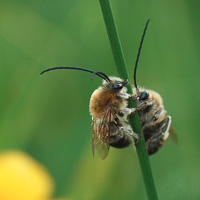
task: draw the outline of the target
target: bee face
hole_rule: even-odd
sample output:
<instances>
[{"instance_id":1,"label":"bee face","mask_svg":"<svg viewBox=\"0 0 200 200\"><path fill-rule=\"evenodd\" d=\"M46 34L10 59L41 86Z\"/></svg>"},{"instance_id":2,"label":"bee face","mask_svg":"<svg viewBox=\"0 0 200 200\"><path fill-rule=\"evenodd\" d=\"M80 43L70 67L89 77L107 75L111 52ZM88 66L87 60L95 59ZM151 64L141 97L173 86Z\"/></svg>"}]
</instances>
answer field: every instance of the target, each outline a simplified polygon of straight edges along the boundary
<instances>
[{"instance_id":1,"label":"bee face","mask_svg":"<svg viewBox=\"0 0 200 200\"><path fill-rule=\"evenodd\" d=\"M148 92L144 90L144 91L139 93L138 95L140 100L147 100L149 96L149 93Z\"/></svg>"},{"instance_id":2,"label":"bee face","mask_svg":"<svg viewBox=\"0 0 200 200\"><path fill-rule=\"evenodd\" d=\"M113 92L119 92L128 82L128 80L124 81L121 79L117 77L109 77L110 81L110 82L104 80L102 86L109 90Z\"/></svg>"},{"instance_id":3,"label":"bee face","mask_svg":"<svg viewBox=\"0 0 200 200\"><path fill-rule=\"evenodd\" d=\"M133 87L133 91L134 95L137 100L137 101L142 102L146 101L147 100L152 98L152 94L147 90L141 87L138 87L138 89L134 88L134 85Z\"/></svg>"}]
</instances>

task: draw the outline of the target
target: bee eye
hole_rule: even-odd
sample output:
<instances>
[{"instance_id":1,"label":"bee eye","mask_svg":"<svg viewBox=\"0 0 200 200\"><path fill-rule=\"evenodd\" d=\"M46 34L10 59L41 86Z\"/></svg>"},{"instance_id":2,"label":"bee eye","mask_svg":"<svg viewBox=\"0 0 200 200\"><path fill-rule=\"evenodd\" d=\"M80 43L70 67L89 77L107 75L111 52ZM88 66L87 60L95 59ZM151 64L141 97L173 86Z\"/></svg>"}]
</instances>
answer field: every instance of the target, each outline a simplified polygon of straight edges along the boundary
<instances>
[{"instance_id":1,"label":"bee eye","mask_svg":"<svg viewBox=\"0 0 200 200\"><path fill-rule=\"evenodd\" d=\"M144 100L147 99L148 95L149 97L149 93L146 91L145 91L141 93L139 97L140 100Z\"/></svg>"},{"instance_id":2,"label":"bee eye","mask_svg":"<svg viewBox=\"0 0 200 200\"><path fill-rule=\"evenodd\" d=\"M121 87L123 86L122 83L115 83L112 88L115 89L123 88Z\"/></svg>"}]
</instances>

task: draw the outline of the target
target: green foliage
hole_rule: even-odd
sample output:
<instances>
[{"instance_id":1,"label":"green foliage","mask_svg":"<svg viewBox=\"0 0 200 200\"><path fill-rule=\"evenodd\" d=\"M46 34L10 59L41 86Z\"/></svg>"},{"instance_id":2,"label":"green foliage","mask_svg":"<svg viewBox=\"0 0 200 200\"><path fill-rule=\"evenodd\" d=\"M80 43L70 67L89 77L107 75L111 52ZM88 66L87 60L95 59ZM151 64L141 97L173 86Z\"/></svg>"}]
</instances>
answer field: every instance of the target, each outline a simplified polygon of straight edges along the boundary
<instances>
[{"instance_id":1,"label":"green foliage","mask_svg":"<svg viewBox=\"0 0 200 200\"><path fill-rule=\"evenodd\" d=\"M56 182L56 196L74 197L74 199L146 199L144 188L136 153L133 155L133 147L121 150L111 149L108 158L104 161L92 157L91 144L91 118L88 111L88 102L93 91L101 84L101 80L97 77L92 81L87 73L72 71L57 71L40 76L40 72L49 67L68 65L86 67L98 71L102 71L109 75L116 75L114 64L100 8L98 1L85 0L51 1L39 1L9 0L11 1L1 1L0 39L1 71L0 88L1 93L0 108L0 146L1 150L10 149L23 149L47 167ZM129 76L131 78L139 44L146 19L151 18L151 22L145 40L145 45L141 54L137 77L138 84L157 91L162 95L166 109L172 117L172 122L178 134L179 142L177 146L169 139L164 147L156 154L150 157L154 176L159 194L160 199L165 200L183 199L200 199L199 187L200 183L199 172L200 165L199 152L199 104L200 100L199 85L199 53L200 49L199 2L186 0L182 1L133 1L129 0L125 1L111 1L126 59Z\"/></svg>"},{"instance_id":2,"label":"green foliage","mask_svg":"<svg viewBox=\"0 0 200 200\"><path fill-rule=\"evenodd\" d=\"M129 79L124 58L123 52L121 46L114 19L112 12L111 6L109 0L100 0L100 3L108 35L113 54L114 59L116 64L116 67L121 78L125 80ZM149 200L154 200L158 199L157 193L154 181L148 155L146 150L145 149L145 141L143 136L141 136L136 146L138 156L142 173L144 182L146 189L147 195ZM129 117L130 123L134 131L139 135L141 134L141 128L140 124L139 117L136 113L134 116ZM137 107L136 106L132 99L129 99L129 106L133 108L133 107ZM130 84L127 85L129 95L130 94L132 94L132 90Z\"/></svg>"}]
</instances>

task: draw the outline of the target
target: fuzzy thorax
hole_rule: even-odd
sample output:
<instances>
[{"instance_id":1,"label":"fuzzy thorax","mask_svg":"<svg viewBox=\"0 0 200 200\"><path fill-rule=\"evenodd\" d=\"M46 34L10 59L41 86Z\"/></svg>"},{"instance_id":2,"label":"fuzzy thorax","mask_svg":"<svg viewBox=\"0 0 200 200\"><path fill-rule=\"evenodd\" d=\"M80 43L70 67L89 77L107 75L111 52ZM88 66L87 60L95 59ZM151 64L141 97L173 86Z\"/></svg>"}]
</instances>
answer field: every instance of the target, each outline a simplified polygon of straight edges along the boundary
<instances>
[{"instance_id":1,"label":"fuzzy thorax","mask_svg":"<svg viewBox=\"0 0 200 200\"><path fill-rule=\"evenodd\" d=\"M127 101L119 96L118 95L122 93L126 93L127 91L126 87L121 88L123 89L118 90L112 89L112 85L118 82L123 82L123 80L117 77L109 77L111 81L112 82L107 82L104 80L102 84L99 88L94 91L90 99L90 113L93 117L98 118L100 118L105 112L108 107L108 106L112 106L116 113L117 113L122 109L127 107Z\"/></svg>"}]
</instances>

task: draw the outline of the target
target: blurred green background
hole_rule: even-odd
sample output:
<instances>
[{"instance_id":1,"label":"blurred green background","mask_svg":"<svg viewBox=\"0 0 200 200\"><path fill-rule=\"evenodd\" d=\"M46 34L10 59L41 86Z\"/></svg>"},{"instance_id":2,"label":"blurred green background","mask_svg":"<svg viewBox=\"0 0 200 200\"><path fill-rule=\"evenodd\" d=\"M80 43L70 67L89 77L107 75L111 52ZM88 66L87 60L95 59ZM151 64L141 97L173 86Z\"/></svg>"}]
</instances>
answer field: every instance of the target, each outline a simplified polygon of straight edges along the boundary
<instances>
[{"instance_id":1,"label":"blurred green background","mask_svg":"<svg viewBox=\"0 0 200 200\"><path fill-rule=\"evenodd\" d=\"M50 72L40 77L39 73L46 68L57 66L76 66L88 68L97 71L102 71L109 75L117 75L98 0L66 0L50 1L0 0L0 58L1 62L0 75L0 89L1 93L0 106L0 150L19 149L23 150L47 167L55 182L56 188L54 196L63 196L81 200L124 199L146 199L146 194L136 153L132 147L121 150L111 148L108 158L102 162L96 155L93 159L91 149L92 121L88 110L90 95L101 84L101 80L96 76L92 82L88 73L67 70ZM147 19L151 19L143 47L138 70L137 79L139 84L157 91L162 95L166 109L172 117L173 124L178 135L179 142L176 146L170 138L164 147L156 154L150 157L153 172L159 196L161 200L187 199L200 199L200 154L199 113L200 91L199 81L200 45L200 2L196 0L161 0L148 1L140 0L111 0L112 5L129 73L132 79L133 68L143 30Z\"/></svg>"}]
</instances>

